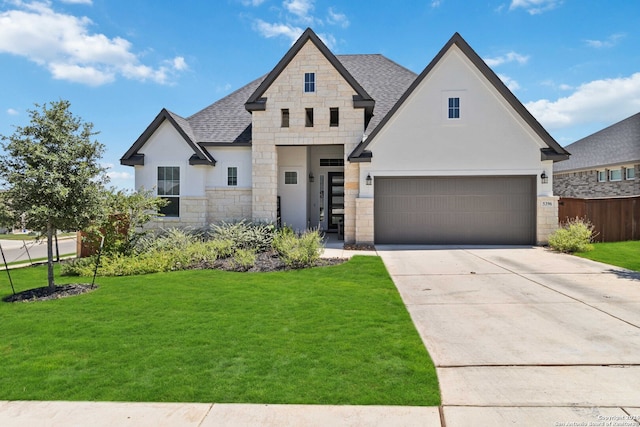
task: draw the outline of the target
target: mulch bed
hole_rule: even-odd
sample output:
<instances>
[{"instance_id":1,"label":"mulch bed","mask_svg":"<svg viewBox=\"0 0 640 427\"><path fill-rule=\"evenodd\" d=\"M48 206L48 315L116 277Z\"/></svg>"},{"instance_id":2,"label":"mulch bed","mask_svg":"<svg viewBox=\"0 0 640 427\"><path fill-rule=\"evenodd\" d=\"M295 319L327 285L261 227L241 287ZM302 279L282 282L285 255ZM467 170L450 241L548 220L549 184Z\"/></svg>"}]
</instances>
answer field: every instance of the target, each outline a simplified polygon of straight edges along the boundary
<instances>
[{"instance_id":1,"label":"mulch bed","mask_svg":"<svg viewBox=\"0 0 640 427\"><path fill-rule=\"evenodd\" d=\"M360 250L365 251L375 251L375 247L374 245L366 244L358 244L352 243L354 244L344 244L344 249L347 250L356 250L356 251Z\"/></svg>"},{"instance_id":2,"label":"mulch bed","mask_svg":"<svg viewBox=\"0 0 640 427\"><path fill-rule=\"evenodd\" d=\"M91 291L97 289L97 286L91 286L91 284L69 284L67 285L56 286L55 290L51 291L48 287L44 287L23 291L7 297L2 300L6 302L26 302L43 301L64 298L83 294ZM250 269L246 270L236 264L232 258L223 259L217 260L212 263L204 262L199 265L192 266L192 269L216 269L230 271L267 272L290 270L279 257L277 253L272 251L258 254L255 263ZM338 265L343 263L348 260L342 258L320 258L312 267Z\"/></svg>"},{"instance_id":3,"label":"mulch bed","mask_svg":"<svg viewBox=\"0 0 640 427\"><path fill-rule=\"evenodd\" d=\"M58 299L74 296L90 292L98 288L97 286L93 286L90 284L68 284L66 285L56 286L53 291L48 287L44 287L26 290L4 298L3 301L8 302L27 302L42 301Z\"/></svg>"}]
</instances>

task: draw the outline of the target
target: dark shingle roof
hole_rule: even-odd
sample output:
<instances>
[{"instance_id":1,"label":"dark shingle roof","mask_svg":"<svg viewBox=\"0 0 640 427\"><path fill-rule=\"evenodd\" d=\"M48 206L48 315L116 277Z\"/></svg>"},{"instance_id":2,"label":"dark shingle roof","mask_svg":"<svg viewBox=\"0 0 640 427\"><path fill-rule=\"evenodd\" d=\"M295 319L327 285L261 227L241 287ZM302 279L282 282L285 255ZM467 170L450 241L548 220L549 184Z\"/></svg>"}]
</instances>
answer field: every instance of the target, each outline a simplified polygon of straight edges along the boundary
<instances>
[{"instance_id":1,"label":"dark shingle roof","mask_svg":"<svg viewBox=\"0 0 640 427\"><path fill-rule=\"evenodd\" d=\"M251 114L245 110L245 103L249 97L258 87L266 76L264 76L250 83L182 121L176 120L187 134L193 134L196 142L205 145L216 143L251 143ZM374 129L416 77L415 73L378 54L368 55L337 55L336 58L342 63L345 68L372 97L375 101L374 115L367 129L367 133Z\"/></svg>"},{"instance_id":2,"label":"dark shingle roof","mask_svg":"<svg viewBox=\"0 0 640 427\"><path fill-rule=\"evenodd\" d=\"M632 116L571 144L565 147L571 154L570 159L554 165L554 172L588 169L613 165L640 161L640 112Z\"/></svg>"},{"instance_id":3,"label":"dark shingle roof","mask_svg":"<svg viewBox=\"0 0 640 427\"><path fill-rule=\"evenodd\" d=\"M366 130L365 134L370 134L380 123L383 118L415 79L417 74L401 66L380 54L363 54L361 55L337 55L336 57L371 96L375 101L374 114Z\"/></svg>"}]
</instances>

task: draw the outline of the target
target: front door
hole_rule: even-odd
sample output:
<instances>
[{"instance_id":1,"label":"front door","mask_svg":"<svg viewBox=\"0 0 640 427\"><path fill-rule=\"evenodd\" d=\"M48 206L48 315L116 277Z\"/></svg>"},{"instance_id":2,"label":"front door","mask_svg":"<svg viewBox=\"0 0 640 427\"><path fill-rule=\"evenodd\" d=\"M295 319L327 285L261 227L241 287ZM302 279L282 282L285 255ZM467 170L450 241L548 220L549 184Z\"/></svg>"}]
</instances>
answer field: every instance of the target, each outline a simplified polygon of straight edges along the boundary
<instances>
[{"instance_id":1,"label":"front door","mask_svg":"<svg viewBox=\"0 0 640 427\"><path fill-rule=\"evenodd\" d=\"M344 220L344 172L328 172L328 188L329 192L328 197L328 230L338 231L338 224L342 224Z\"/></svg>"}]
</instances>

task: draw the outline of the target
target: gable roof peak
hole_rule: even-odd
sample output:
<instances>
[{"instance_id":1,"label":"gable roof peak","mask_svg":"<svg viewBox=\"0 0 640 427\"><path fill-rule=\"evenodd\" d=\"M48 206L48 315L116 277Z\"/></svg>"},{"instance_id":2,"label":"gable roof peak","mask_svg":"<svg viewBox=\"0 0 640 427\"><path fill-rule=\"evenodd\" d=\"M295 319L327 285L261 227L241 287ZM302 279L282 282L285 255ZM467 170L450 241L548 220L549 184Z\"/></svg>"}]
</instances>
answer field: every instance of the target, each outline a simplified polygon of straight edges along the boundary
<instances>
[{"instance_id":1,"label":"gable roof peak","mask_svg":"<svg viewBox=\"0 0 640 427\"><path fill-rule=\"evenodd\" d=\"M361 85L347 70L315 32L311 28L307 28L289 50L278 63L249 98L245 104L245 108L249 111L264 110L266 101L263 97L265 92L296 56L299 52L310 40L322 54L341 75L354 90L358 94L354 96L354 103L357 106L365 106L372 111L374 100Z\"/></svg>"}]
</instances>

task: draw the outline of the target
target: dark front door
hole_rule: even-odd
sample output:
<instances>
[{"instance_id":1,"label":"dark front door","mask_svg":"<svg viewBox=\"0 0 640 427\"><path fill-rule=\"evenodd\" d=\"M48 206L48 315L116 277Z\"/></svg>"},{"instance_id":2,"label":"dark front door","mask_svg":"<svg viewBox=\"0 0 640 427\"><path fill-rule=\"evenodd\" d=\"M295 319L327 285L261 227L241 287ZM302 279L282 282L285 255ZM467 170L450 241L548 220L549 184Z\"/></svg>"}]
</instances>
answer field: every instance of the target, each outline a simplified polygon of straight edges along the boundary
<instances>
[{"instance_id":1,"label":"dark front door","mask_svg":"<svg viewBox=\"0 0 640 427\"><path fill-rule=\"evenodd\" d=\"M328 211L329 215L328 222L328 230L338 230L338 224L342 224L344 220L344 172L328 172L328 179L329 192L328 203Z\"/></svg>"}]
</instances>

